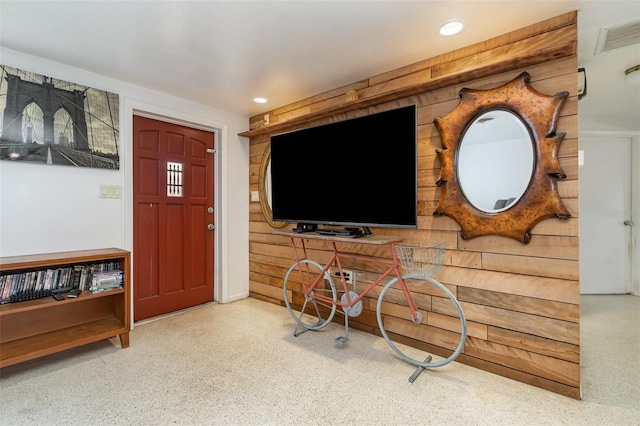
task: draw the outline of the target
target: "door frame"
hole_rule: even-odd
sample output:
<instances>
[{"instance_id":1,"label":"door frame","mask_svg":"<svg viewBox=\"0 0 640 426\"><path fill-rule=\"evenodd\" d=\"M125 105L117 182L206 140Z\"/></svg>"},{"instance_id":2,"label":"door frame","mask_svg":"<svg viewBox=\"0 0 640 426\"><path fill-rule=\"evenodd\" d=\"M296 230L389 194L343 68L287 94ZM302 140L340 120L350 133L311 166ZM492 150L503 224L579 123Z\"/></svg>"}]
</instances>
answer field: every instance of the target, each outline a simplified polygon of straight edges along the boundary
<instances>
[{"instance_id":1,"label":"door frame","mask_svg":"<svg viewBox=\"0 0 640 426\"><path fill-rule=\"evenodd\" d=\"M127 250L131 251L132 258L131 267L133 268L135 254L133 250L133 116L135 115L215 133L214 148L217 152L214 156L214 222L215 226L214 243L214 291L213 298L214 302L227 303L229 298L228 279L228 261L225 256L228 248L228 237L224 231L228 226L226 217L222 213L221 206L225 205L228 192L228 182L223 177L223 166L226 155L228 142L228 128L227 124L206 118L132 100L125 99L121 119L125 141L125 145L121 151L121 166L124 170L124 178L125 184L122 190L124 210L124 239ZM133 301L133 288L135 284L131 283L131 296ZM132 302L130 315L132 319L134 306ZM135 324L132 320L131 329Z\"/></svg>"},{"instance_id":2,"label":"door frame","mask_svg":"<svg viewBox=\"0 0 640 426\"><path fill-rule=\"evenodd\" d=\"M640 296L640 248L638 244L640 243L640 138L640 131L627 130L629 131L607 130L598 131L596 130L580 131L579 138L603 138L610 137L631 139L631 200L632 220L635 221L631 231L630 264L630 288L626 289L634 295Z\"/></svg>"}]
</instances>

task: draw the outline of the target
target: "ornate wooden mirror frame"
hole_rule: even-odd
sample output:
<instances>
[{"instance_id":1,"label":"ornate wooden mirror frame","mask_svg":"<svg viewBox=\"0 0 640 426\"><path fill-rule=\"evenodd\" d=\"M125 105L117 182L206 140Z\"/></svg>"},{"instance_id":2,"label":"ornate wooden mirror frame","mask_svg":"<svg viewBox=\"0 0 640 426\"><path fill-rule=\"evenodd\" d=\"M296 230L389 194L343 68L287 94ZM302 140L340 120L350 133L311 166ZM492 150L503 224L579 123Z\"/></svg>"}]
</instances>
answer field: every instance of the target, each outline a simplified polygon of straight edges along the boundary
<instances>
[{"instance_id":1,"label":"ornate wooden mirror frame","mask_svg":"<svg viewBox=\"0 0 640 426\"><path fill-rule=\"evenodd\" d=\"M526 244L530 241L532 228L543 219L551 217L568 220L570 214L563 204L558 193L556 180L567 178L559 164L558 149L566 133L555 133L559 113L569 94L565 91L552 96L539 93L531 87L529 74L524 72L513 80L501 86L487 90L461 89L459 95L461 100L454 110L444 117L435 119L434 123L441 136L442 149L436 150L441 166L439 178L436 183L441 189L440 200L433 214L437 216L448 216L455 220L461 228L460 234L463 240L485 235L498 235L515 239ZM457 167L460 145L469 126L482 114L494 110L504 110L512 113L522 120L530 133L534 150L532 175L528 186L520 198L512 207L500 212L488 212L477 209L467 198L460 185Z\"/></svg>"},{"instance_id":2,"label":"ornate wooden mirror frame","mask_svg":"<svg viewBox=\"0 0 640 426\"><path fill-rule=\"evenodd\" d=\"M259 199L263 215L270 226L278 229L287 226L288 222L281 222L273 220L268 188L270 180L270 177L268 173L271 156L271 146L269 143L264 151L259 171L259 183L258 181L259 189Z\"/></svg>"}]
</instances>

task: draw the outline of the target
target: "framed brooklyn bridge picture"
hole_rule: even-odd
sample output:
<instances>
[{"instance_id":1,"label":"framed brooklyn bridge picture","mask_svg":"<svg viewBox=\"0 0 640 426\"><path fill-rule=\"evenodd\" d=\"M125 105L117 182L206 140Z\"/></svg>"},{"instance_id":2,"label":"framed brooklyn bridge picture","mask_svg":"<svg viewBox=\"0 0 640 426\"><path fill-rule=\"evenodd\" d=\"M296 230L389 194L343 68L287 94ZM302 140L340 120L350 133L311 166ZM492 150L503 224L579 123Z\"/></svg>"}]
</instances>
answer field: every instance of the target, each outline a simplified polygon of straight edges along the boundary
<instances>
[{"instance_id":1,"label":"framed brooklyn bridge picture","mask_svg":"<svg viewBox=\"0 0 640 426\"><path fill-rule=\"evenodd\" d=\"M115 170L119 169L119 98L117 94L6 66L0 64L0 160L20 162L33 162L45 164L111 169Z\"/></svg>"}]
</instances>

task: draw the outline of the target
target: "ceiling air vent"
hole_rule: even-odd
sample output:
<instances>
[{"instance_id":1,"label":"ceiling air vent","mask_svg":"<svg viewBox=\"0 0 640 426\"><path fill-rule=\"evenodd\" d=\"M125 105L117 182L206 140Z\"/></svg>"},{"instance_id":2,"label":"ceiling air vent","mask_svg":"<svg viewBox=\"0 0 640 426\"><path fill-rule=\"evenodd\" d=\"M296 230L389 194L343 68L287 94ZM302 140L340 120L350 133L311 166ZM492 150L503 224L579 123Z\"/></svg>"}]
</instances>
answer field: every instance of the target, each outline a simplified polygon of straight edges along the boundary
<instances>
[{"instance_id":1,"label":"ceiling air vent","mask_svg":"<svg viewBox=\"0 0 640 426\"><path fill-rule=\"evenodd\" d=\"M596 54L631 45L638 43L640 43L640 19L635 19L635 20L620 24L614 25L600 29L598 41L595 52Z\"/></svg>"}]
</instances>

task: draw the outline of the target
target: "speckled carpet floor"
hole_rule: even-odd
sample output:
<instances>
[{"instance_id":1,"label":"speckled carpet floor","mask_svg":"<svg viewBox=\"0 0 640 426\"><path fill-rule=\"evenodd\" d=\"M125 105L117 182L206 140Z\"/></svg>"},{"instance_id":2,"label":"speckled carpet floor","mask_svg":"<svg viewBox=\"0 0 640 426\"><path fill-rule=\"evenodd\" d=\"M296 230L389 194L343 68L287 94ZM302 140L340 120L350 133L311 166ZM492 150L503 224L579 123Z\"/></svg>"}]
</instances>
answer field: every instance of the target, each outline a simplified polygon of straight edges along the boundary
<instances>
[{"instance_id":1,"label":"speckled carpet floor","mask_svg":"<svg viewBox=\"0 0 640 426\"><path fill-rule=\"evenodd\" d=\"M336 345L333 340L344 332L341 326L332 324L321 331L293 337L294 323L285 308L250 298L227 304L212 304L134 326L129 349L121 350L118 339L100 342L0 370L0 425L23 425L379 425L640 425L640 296L582 296L582 365L583 401L575 400L454 362L438 369L426 371L412 384L407 380L415 369L398 358L381 338L351 329L348 345Z\"/></svg>"}]
</instances>

